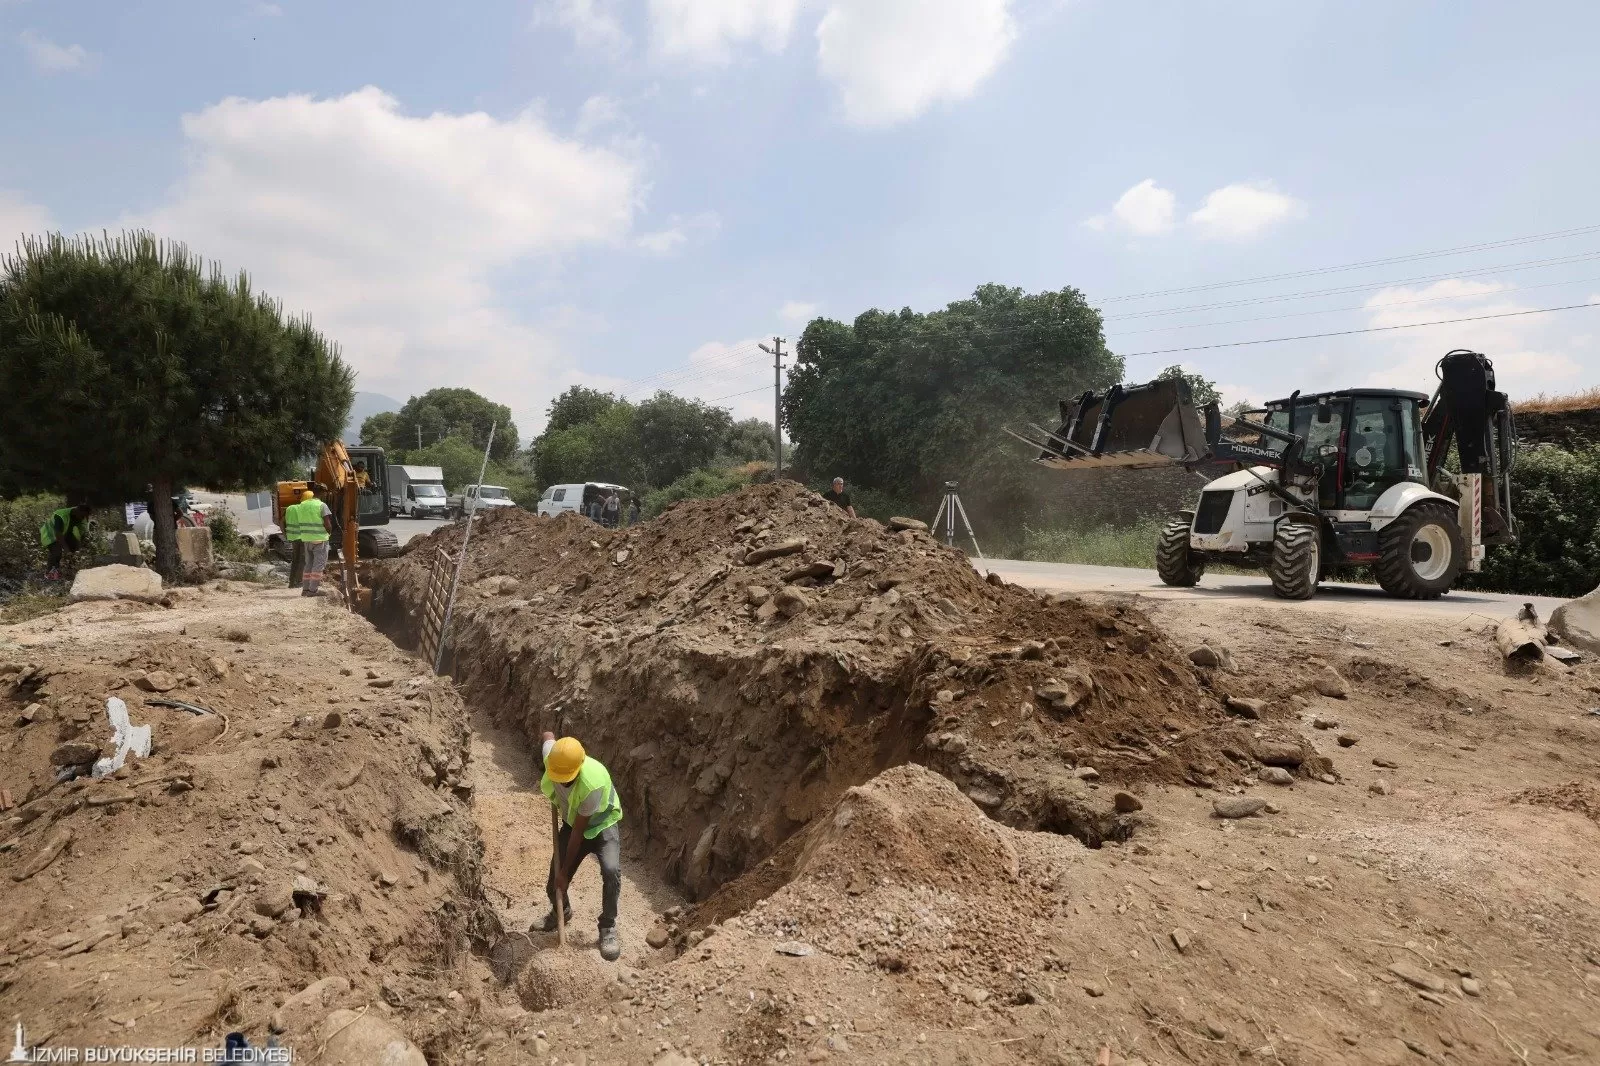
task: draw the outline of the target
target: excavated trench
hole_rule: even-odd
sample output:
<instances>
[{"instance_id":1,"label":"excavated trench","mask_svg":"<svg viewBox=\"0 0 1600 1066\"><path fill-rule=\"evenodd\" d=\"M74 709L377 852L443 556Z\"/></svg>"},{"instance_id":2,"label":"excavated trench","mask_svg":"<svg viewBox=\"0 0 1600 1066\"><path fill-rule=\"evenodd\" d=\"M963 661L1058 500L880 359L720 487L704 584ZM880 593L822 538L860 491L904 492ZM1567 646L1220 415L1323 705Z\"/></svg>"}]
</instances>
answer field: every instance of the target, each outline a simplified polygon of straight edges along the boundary
<instances>
[{"instance_id":1,"label":"excavated trench","mask_svg":"<svg viewBox=\"0 0 1600 1066\"><path fill-rule=\"evenodd\" d=\"M480 519L455 609L446 667L469 705L520 731L531 747L543 731L575 735L609 767L627 810L629 851L692 901L707 901L723 917L754 904L786 883L785 845L849 789L903 763L920 763L948 778L990 817L1008 826L1071 835L1090 847L1131 836L1139 816L1116 810L1103 783L1198 780L1228 773L1215 731L1227 718L1186 660L1135 611L1097 608L985 583L961 557L914 530L898 533L816 507L800 487L774 484L716 501L693 501L634 531L605 531L583 519L503 514ZM415 648L437 548L454 549L460 531L447 528L375 574L372 620L399 643ZM752 563L761 550L798 531L806 547ZM807 605L792 615L770 607L799 588Z\"/></svg>"}]
</instances>

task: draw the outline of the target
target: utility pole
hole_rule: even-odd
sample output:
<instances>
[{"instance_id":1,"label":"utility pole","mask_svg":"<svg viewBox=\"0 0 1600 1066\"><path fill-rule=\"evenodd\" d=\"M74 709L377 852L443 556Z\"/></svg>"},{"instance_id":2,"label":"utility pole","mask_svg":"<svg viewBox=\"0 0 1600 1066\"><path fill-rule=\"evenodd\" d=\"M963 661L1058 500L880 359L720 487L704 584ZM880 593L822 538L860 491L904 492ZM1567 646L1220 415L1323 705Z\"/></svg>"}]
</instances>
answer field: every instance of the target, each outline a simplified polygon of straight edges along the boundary
<instances>
[{"instance_id":1,"label":"utility pole","mask_svg":"<svg viewBox=\"0 0 1600 1066\"><path fill-rule=\"evenodd\" d=\"M421 430L420 419L416 425L417 435L417 446L419 451L423 449L422 438L422 428Z\"/></svg>"},{"instance_id":2,"label":"utility pole","mask_svg":"<svg viewBox=\"0 0 1600 1066\"><path fill-rule=\"evenodd\" d=\"M772 348L762 344L758 345L760 349L774 356L774 415L775 443L775 475L781 476L783 465L781 424L781 375L784 338L774 336Z\"/></svg>"}]
</instances>

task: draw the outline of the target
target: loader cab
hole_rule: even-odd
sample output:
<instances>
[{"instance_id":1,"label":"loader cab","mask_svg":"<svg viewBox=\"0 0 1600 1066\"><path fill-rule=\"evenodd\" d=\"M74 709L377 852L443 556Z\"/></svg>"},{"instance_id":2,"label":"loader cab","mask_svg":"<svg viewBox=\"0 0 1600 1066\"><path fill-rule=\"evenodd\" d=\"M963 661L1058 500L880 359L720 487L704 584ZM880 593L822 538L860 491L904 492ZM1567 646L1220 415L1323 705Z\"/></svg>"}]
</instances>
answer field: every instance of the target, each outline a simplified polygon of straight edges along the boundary
<instances>
[{"instance_id":1,"label":"loader cab","mask_svg":"<svg viewBox=\"0 0 1600 1066\"><path fill-rule=\"evenodd\" d=\"M1383 491L1400 482L1426 483L1421 411L1429 399L1420 393L1371 389L1357 389L1295 397L1293 404L1287 398L1267 404L1266 424L1305 438L1304 458L1307 463L1321 463L1323 471L1318 487L1319 508L1329 511L1370 511Z\"/></svg>"}]
</instances>

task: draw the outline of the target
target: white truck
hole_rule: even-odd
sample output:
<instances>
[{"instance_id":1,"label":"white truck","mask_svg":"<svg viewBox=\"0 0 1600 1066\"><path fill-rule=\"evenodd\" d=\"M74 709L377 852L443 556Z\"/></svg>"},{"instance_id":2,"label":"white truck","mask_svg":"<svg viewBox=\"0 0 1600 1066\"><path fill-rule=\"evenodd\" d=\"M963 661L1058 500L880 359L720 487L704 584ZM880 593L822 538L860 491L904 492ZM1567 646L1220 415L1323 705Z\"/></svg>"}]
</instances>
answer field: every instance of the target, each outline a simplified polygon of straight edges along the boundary
<instances>
[{"instance_id":1,"label":"white truck","mask_svg":"<svg viewBox=\"0 0 1600 1066\"><path fill-rule=\"evenodd\" d=\"M511 508L517 506L506 487L483 484L466 486L462 494L450 496L448 500L450 517L458 518L472 514L481 509Z\"/></svg>"},{"instance_id":2,"label":"white truck","mask_svg":"<svg viewBox=\"0 0 1600 1066\"><path fill-rule=\"evenodd\" d=\"M449 509L449 501L444 485L442 468L435 466L401 465L388 465L389 507L391 516L417 518L445 518Z\"/></svg>"}]
</instances>

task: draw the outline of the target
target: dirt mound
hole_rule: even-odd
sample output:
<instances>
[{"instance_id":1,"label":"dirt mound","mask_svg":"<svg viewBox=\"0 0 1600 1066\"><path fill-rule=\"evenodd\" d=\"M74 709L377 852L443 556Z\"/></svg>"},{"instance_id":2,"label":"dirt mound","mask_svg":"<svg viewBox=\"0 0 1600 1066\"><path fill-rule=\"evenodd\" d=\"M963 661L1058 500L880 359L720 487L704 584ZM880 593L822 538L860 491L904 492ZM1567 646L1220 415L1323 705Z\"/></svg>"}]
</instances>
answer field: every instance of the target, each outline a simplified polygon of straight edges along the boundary
<instances>
[{"instance_id":1,"label":"dirt mound","mask_svg":"<svg viewBox=\"0 0 1600 1066\"><path fill-rule=\"evenodd\" d=\"M1583 815L1600 824L1600 789L1583 782L1571 782L1560 785L1528 788L1518 792L1511 797L1512 802L1551 807Z\"/></svg>"},{"instance_id":2,"label":"dirt mound","mask_svg":"<svg viewBox=\"0 0 1600 1066\"><path fill-rule=\"evenodd\" d=\"M759 862L844 792L891 766L918 760L946 775L992 816L1011 825L1070 833L1091 844L1131 833L1130 816L1116 813L1101 782L1210 782L1230 765L1217 754L1231 726L1186 659L1134 609L1096 607L984 581L963 556L922 532L849 517L795 483L780 482L713 500L687 501L644 526L611 532L573 514L547 520L517 510L484 516L475 531L455 613L450 670L471 701L512 716L531 736L544 729L575 734L611 768L623 795L632 832L673 880L700 897ZM461 528L437 532L375 575L374 618L399 639L413 640L438 550L457 550Z\"/></svg>"},{"instance_id":3,"label":"dirt mound","mask_svg":"<svg viewBox=\"0 0 1600 1066\"><path fill-rule=\"evenodd\" d=\"M535 1011L547 1010L580 1000L606 988L614 980L615 968L601 959L595 950L570 946L545 948L534 953L518 975L515 984L517 996L527 1009Z\"/></svg>"}]
</instances>

